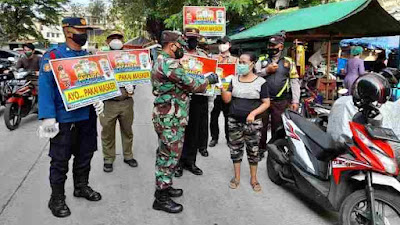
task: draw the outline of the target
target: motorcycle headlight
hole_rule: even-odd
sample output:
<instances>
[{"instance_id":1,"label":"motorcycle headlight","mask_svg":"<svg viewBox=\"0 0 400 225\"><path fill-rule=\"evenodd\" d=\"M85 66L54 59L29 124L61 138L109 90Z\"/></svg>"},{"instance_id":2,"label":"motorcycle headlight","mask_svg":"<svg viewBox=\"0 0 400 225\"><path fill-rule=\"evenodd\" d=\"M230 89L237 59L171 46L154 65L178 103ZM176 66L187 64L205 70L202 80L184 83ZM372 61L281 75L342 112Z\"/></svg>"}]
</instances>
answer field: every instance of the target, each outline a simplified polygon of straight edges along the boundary
<instances>
[{"instance_id":1,"label":"motorcycle headlight","mask_svg":"<svg viewBox=\"0 0 400 225\"><path fill-rule=\"evenodd\" d=\"M21 72L17 72L15 75L15 78L18 79L23 79L27 74L27 72L25 71Z\"/></svg>"},{"instance_id":2,"label":"motorcycle headlight","mask_svg":"<svg viewBox=\"0 0 400 225\"><path fill-rule=\"evenodd\" d=\"M395 174L397 170L397 166L398 166L395 160L395 159L390 158L385 152L371 141L361 132L357 130L356 131L362 142L368 146L368 148L372 150L382 163L387 173L394 174Z\"/></svg>"},{"instance_id":3,"label":"motorcycle headlight","mask_svg":"<svg viewBox=\"0 0 400 225\"><path fill-rule=\"evenodd\" d=\"M386 156L381 154L379 151L374 151L376 150L372 149L376 154L376 155L382 163L385 168L386 172L391 174L395 174L397 170L397 164L395 160Z\"/></svg>"}]
</instances>

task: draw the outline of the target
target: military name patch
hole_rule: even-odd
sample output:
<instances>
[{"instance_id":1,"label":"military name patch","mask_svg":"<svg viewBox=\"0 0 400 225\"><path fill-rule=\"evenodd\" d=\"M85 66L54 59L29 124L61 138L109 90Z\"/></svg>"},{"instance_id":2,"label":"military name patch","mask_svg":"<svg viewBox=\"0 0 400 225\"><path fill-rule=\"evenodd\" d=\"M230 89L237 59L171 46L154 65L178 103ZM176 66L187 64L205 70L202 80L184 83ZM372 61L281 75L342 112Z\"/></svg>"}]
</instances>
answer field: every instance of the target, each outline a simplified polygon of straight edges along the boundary
<instances>
[{"instance_id":1,"label":"military name patch","mask_svg":"<svg viewBox=\"0 0 400 225\"><path fill-rule=\"evenodd\" d=\"M45 72L49 72L51 69L50 65L48 64L50 63L46 63L43 67L43 69Z\"/></svg>"}]
</instances>

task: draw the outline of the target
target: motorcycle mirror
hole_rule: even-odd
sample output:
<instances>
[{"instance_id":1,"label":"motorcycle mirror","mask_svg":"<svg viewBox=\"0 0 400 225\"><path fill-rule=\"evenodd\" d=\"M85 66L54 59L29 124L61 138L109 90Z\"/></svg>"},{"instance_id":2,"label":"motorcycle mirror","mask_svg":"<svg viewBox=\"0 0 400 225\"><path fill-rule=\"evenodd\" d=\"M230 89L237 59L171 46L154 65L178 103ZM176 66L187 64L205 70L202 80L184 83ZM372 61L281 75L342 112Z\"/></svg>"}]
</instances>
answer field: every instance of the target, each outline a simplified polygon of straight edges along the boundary
<instances>
[{"instance_id":1,"label":"motorcycle mirror","mask_svg":"<svg viewBox=\"0 0 400 225\"><path fill-rule=\"evenodd\" d=\"M341 95L343 95L348 93L348 89L347 89L343 88L345 89L341 89L337 92Z\"/></svg>"},{"instance_id":2,"label":"motorcycle mirror","mask_svg":"<svg viewBox=\"0 0 400 225\"><path fill-rule=\"evenodd\" d=\"M15 58L13 57L8 57L7 60L11 62L15 62Z\"/></svg>"}]
</instances>

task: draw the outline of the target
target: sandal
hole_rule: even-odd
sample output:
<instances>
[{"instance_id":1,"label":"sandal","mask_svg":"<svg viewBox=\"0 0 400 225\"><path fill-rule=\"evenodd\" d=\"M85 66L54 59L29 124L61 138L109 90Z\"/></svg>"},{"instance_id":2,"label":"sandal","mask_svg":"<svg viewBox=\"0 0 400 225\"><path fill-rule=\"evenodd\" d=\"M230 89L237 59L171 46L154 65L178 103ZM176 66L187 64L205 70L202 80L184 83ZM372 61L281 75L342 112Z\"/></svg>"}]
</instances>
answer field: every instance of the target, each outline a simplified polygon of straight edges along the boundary
<instances>
[{"instance_id":1,"label":"sandal","mask_svg":"<svg viewBox=\"0 0 400 225\"><path fill-rule=\"evenodd\" d=\"M260 192L262 189L259 183L257 182L253 183L251 183L251 184L253 191L258 192Z\"/></svg>"},{"instance_id":2,"label":"sandal","mask_svg":"<svg viewBox=\"0 0 400 225\"><path fill-rule=\"evenodd\" d=\"M240 181L238 181L234 178L232 178L229 184L229 187L232 189L237 189L239 187Z\"/></svg>"}]
</instances>

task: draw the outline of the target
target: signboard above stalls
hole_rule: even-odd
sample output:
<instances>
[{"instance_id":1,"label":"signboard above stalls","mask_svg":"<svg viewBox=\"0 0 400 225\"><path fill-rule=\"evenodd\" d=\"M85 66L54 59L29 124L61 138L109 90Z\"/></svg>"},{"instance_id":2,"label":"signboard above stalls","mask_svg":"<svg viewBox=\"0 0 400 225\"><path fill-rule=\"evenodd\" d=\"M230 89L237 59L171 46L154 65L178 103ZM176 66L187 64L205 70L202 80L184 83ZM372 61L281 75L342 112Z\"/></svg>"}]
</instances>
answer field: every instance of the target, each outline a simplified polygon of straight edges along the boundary
<instances>
[{"instance_id":1,"label":"signboard above stalls","mask_svg":"<svg viewBox=\"0 0 400 225\"><path fill-rule=\"evenodd\" d=\"M207 37L221 37L226 35L226 12L225 7L218 7L196 6L185 6L183 9L183 27L184 29L188 27L193 28L198 28L200 31L200 35Z\"/></svg>"}]
</instances>

